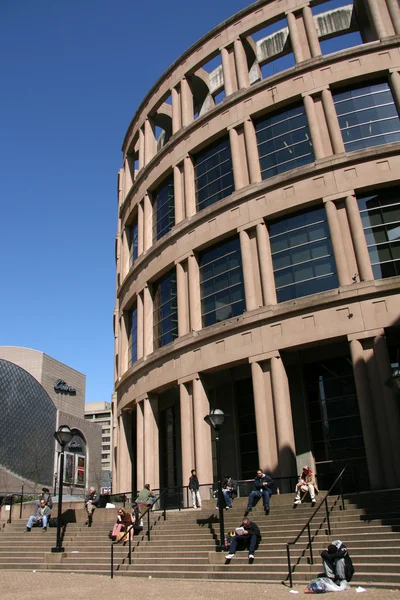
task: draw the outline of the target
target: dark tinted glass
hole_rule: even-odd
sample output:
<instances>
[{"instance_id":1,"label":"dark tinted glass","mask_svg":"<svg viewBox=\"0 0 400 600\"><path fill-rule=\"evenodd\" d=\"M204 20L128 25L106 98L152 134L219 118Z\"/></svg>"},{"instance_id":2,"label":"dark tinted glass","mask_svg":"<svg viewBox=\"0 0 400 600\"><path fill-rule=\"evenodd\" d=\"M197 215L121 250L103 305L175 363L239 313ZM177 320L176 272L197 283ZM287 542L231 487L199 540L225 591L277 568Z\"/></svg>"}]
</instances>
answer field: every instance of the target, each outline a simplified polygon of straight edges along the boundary
<instances>
[{"instance_id":1,"label":"dark tinted glass","mask_svg":"<svg viewBox=\"0 0 400 600\"><path fill-rule=\"evenodd\" d=\"M154 309L153 314L154 336L154 348L157 349L173 341L178 335L177 289L176 284L176 271L173 269L157 282L154 285Z\"/></svg>"},{"instance_id":2,"label":"dark tinted glass","mask_svg":"<svg viewBox=\"0 0 400 600\"><path fill-rule=\"evenodd\" d=\"M174 202L174 185L173 178L171 175L153 194L154 201L153 214L153 239L158 240L171 230L175 223Z\"/></svg>"},{"instance_id":3,"label":"dark tinted glass","mask_svg":"<svg viewBox=\"0 0 400 600\"><path fill-rule=\"evenodd\" d=\"M129 351L129 364L132 364L137 361L137 310L136 308L132 310L131 315L130 331L129 348L128 353Z\"/></svg>"},{"instance_id":4,"label":"dark tinted glass","mask_svg":"<svg viewBox=\"0 0 400 600\"><path fill-rule=\"evenodd\" d=\"M205 149L194 157L196 195L197 209L201 210L223 198L229 196L234 190L231 151L230 149L229 138L223 138Z\"/></svg>"},{"instance_id":5,"label":"dark tinted glass","mask_svg":"<svg viewBox=\"0 0 400 600\"><path fill-rule=\"evenodd\" d=\"M130 254L130 265L131 265L137 260L138 256L138 224L137 219L132 225L130 228L129 234Z\"/></svg>"}]
</instances>

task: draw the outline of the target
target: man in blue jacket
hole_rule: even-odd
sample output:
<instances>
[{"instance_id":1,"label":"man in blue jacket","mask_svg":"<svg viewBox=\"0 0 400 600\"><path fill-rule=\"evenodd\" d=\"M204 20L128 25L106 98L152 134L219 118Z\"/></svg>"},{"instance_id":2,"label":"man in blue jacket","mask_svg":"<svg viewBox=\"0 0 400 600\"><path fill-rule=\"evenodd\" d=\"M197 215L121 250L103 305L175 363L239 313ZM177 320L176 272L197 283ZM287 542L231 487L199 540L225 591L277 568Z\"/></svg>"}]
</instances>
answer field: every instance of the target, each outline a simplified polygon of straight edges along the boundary
<instances>
[{"instance_id":1,"label":"man in blue jacket","mask_svg":"<svg viewBox=\"0 0 400 600\"><path fill-rule=\"evenodd\" d=\"M248 504L245 513L245 517L252 511L253 505L255 498L263 498L263 501L265 512L268 516L270 509L270 497L272 493L272 488L273 482L272 478L264 474L260 468L257 472L257 476L254 480L254 490L250 494L248 500Z\"/></svg>"}]
</instances>

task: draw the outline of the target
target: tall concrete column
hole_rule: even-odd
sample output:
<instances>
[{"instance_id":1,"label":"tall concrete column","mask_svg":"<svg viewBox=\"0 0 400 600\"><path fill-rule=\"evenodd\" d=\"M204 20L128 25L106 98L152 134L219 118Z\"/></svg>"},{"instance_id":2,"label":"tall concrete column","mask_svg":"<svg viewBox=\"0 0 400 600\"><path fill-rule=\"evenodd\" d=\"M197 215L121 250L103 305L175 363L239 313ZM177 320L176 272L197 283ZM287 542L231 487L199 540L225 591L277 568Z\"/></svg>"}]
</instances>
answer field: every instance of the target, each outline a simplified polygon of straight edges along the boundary
<instances>
[{"instance_id":1,"label":"tall concrete column","mask_svg":"<svg viewBox=\"0 0 400 600\"><path fill-rule=\"evenodd\" d=\"M305 109L306 114L309 128L315 157L317 160L324 157L324 153L321 135L318 121L315 110L314 101L311 95L306 94L303 97Z\"/></svg>"},{"instance_id":2,"label":"tall concrete column","mask_svg":"<svg viewBox=\"0 0 400 600\"><path fill-rule=\"evenodd\" d=\"M369 386L362 346L360 340L350 340L350 349L359 408L364 440L370 483L372 489L381 489L383 486L383 473L381 469L381 460L375 423L369 392Z\"/></svg>"},{"instance_id":3,"label":"tall concrete column","mask_svg":"<svg viewBox=\"0 0 400 600\"><path fill-rule=\"evenodd\" d=\"M362 223L357 201L354 195L346 197L345 203L346 207L346 211L349 223L351 236L355 252L359 273L360 279L366 281L374 279L372 268L370 260Z\"/></svg>"},{"instance_id":4,"label":"tall concrete column","mask_svg":"<svg viewBox=\"0 0 400 600\"><path fill-rule=\"evenodd\" d=\"M197 331L202 328L201 313L201 300L200 279L199 266L195 254L190 254L188 258L188 269L189 291L189 302L190 324L190 329L193 331Z\"/></svg>"},{"instance_id":5,"label":"tall concrete column","mask_svg":"<svg viewBox=\"0 0 400 600\"><path fill-rule=\"evenodd\" d=\"M262 363L252 361L251 366L254 403L257 434L258 460L259 467L271 474L275 473L279 464L277 449L274 412L271 380L270 365L269 360Z\"/></svg>"},{"instance_id":6,"label":"tall concrete column","mask_svg":"<svg viewBox=\"0 0 400 600\"><path fill-rule=\"evenodd\" d=\"M230 61L229 52L227 48L222 48L221 51L222 71L223 69L224 85L225 95L228 96L232 94L235 91L233 81L233 76Z\"/></svg>"},{"instance_id":7,"label":"tall concrete column","mask_svg":"<svg viewBox=\"0 0 400 600\"><path fill-rule=\"evenodd\" d=\"M296 63L302 62L304 60L303 51L301 44L300 38L297 27L296 18L293 12L287 12L286 14L289 31L290 40L292 48Z\"/></svg>"},{"instance_id":8,"label":"tall concrete column","mask_svg":"<svg viewBox=\"0 0 400 600\"><path fill-rule=\"evenodd\" d=\"M343 241L338 218L336 205L331 200L325 202L325 206L330 234L337 271L339 283L340 286L348 285L351 284L352 280L348 271L348 267L346 257L343 251Z\"/></svg>"},{"instance_id":9,"label":"tall concrete column","mask_svg":"<svg viewBox=\"0 0 400 600\"><path fill-rule=\"evenodd\" d=\"M174 204L175 220L175 224L181 222L184 218L184 200L183 183L182 179L183 175L180 167L181 166L177 165L173 167L174 187Z\"/></svg>"},{"instance_id":10,"label":"tall concrete column","mask_svg":"<svg viewBox=\"0 0 400 600\"><path fill-rule=\"evenodd\" d=\"M211 441L211 427L204 421L204 417L209 414L210 410L209 402L201 379L198 377L192 381L193 391L193 404L194 426L195 454L195 466L199 480L201 484L209 484L213 482L212 454Z\"/></svg>"},{"instance_id":11,"label":"tall concrete column","mask_svg":"<svg viewBox=\"0 0 400 600\"><path fill-rule=\"evenodd\" d=\"M144 251L146 251L151 247L152 243L152 238L153 234L152 230L153 220L153 208L151 200L148 194L146 192L143 202L144 206L143 217L143 235Z\"/></svg>"},{"instance_id":12,"label":"tall concrete column","mask_svg":"<svg viewBox=\"0 0 400 600\"><path fill-rule=\"evenodd\" d=\"M311 57L321 56L321 50L319 40L310 6L304 6L302 10L303 16L303 20L310 49Z\"/></svg>"},{"instance_id":13,"label":"tall concrete column","mask_svg":"<svg viewBox=\"0 0 400 600\"><path fill-rule=\"evenodd\" d=\"M142 358L144 354L144 315L142 294L138 292L137 297L137 358L138 360Z\"/></svg>"},{"instance_id":14,"label":"tall concrete column","mask_svg":"<svg viewBox=\"0 0 400 600\"><path fill-rule=\"evenodd\" d=\"M138 221L138 256L140 256L144 251L144 212L143 201L142 201L138 203L138 213L137 217Z\"/></svg>"},{"instance_id":15,"label":"tall concrete column","mask_svg":"<svg viewBox=\"0 0 400 600\"><path fill-rule=\"evenodd\" d=\"M147 284L146 285L143 292L143 311L144 315L143 319L144 327L144 356L147 356L153 352L153 301L152 297L151 292Z\"/></svg>"},{"instance_id":16,"label":"tall concrete column","mask_svg":"<svg viewBox=\"0 0 400 600\"><path fill-rule=\"evenodd\" d=\"M193 101L193 95L186 77L184 77L181 82L181 98L182 120L182 126L184 127L188 125L192 122L194 118Z\"/></svg>"},{"instance_id":17,"label":"tall concrete column","mask_svg":"<svg viewBox=\"0 0 400 600\"><path fill-rule=\"evenodd\" d=\"M172 133L175 134L180 130L181 126L181 112L180 97L179 92L176 88L172 88L171 92L172 106Z\"/></svg>"},{"instance_id":18,"label":"tall concrete column","mask_svg":"<svg viewBox=\"0 0 400 600\"><path fill-rule=\"evenodd\" d=\"M242 266L244 285L246 310L249 311L254 310L258 306L257 304L254 279L254 272L251 251L249 234L245 230L241 230L239 233L242 261Z\"/></svg>"},{"instance_id":19,"label":"tall concrete column","mask_svg":"<svg viewBox=\"0 0 400 600\"><path fill-rule=\"evenodd\" d=\"M330 139L334 154L344 153L345 149L343 140L332 95L330 89L324 89L321 95L324 112L328 130Z\"/></svg>"},{"instance_id":20,"label":"tall concrete column","mask_svg":"<svg viewBox=\"0 0 400 600\"><path fill-rule=\"evenodd\" d=\"M261 182L261 174L258 151L256 135L253 120L249 119L244 122L244 136L248 168L249 168L250 183L254 183Z\"/></svg>"},{"instance_id":21,"label":"tall concrete column","mask_svg":"<svg viewBox=\"0 0 400 600\"><path fill-rule=\"evenodd\" d=\"M400 34L400 11L399 4L398 0L386 0L389 12L393 25L396 35Z\"/></svg>"},{"instance_id":22,"label":"tall concrete column","mask_svg":"<svg viewBox=\"0 0 400 600\"><path fill-rule=\"evenodd\" d=\"M195 463L194 440L193 411L192 390L188 388L192 387L190 383L179 383L180 399L181 436L182 471L182 481L185 482L189 479L190 472L194 467Z\"/></svg>"},{"instance_id":23,"label":"tall concrete column","mask_svg":"<svg viewBox=\"0 0 400 600\"><path fill-rule=\"evenodd\" d=\"M188 299L187 278L183 262L178 262L176 265L177 291L178 326L178 337L187 334L189 330Z\"/></svg>"},{"instance_id":24,"label":"tall concrete column","mask_svg":"<svg viewBox=\"0 0 400 600\"><path fill-rule=\"evenodd\" d=\"M119 491L122 493L130 492L132 488L132 468L130 451L132 436L132 431L131 424L132 416L131 411L124 410L119 417L119 441L118 448L119 454L118 469L119 473L118 477Z\"/></svg>"},{"instance_id":25,"label":"tall concrete column","mask_svg":"<svg viewBox=\"0 0 400 600\"><path fill-rule=\"evenodd\" d=\"M150 122L149 118L146 118L144 126L144 145L145 163L146 165L151 161L154 156L156 152L156 143L154 131L152 124Z\"/></svg>"},{"instance_id":26,"label":"tall concrete column","mask_svg":"<svg viewBox=\"0 0 400 600\"><path fill-rule=\"evenodd\" d=\"M258 223L256 228L258 255L260 268L262 292L263 296L264 305L276 304L277 302L275 283L268 229L264 223Z\"/></svg>"},{"instance_id":27,"label":"tall concrete column","mask_svg":"<svg viewBox=\"0 0 400 600\"><path fill-rule=\"evenodd\" d=\"M381 407L385 410L388 435L390 442L392 454L392 459L390 462L386 456L386 461L392 463L392 467L396 475L395 487L399 487L400 481L400 409L399 402L393 390L388 387L385 383L392 375L390 360L386 339L383 331L382 333L374 338L374 354L378 370L380 390L382 402Z\"/></svg>"},{"instance_id":28,"label":"tall concrete column","mask_svg":"<svg viewBox=\"0 0 400 600\"><path fill-rule=\"evenodd\" d=\"M249 73L247 64L247 60L242 40L239 38L234 41L234 52L236 67L236 71L239 89L246 88L250 87Z\"/></svg>"},{"instance_id":29,"label":"tall concrete column","mask_svg":"<svg viewBox=\"0 0 400 600\"><path fill-rule=\"evenodd\" d=\"M378 39L381 39L387 36L386 29L380 12L379 3L382 0L366 0L367 5L371 16L373 26L376 32Z\"/></svg>"},{"instance_id":30,"label":"tall concrete column","mask_svg":"<svg viewBox=\"0 0 400 600\"><path fill-rule=\"evenodd\" d=\"M145 483L149 483L151 488L158 489L159 487L159 442L158 419L158 399L155 398L148 397L144 399L144 457L144 473Z\"/></svg>"},{"instance_id":31,"label":"tall concrete column","mask_svg":"<svg viewBox=\"0 0 400 600\"><path fill-rule=\"evenodd\" d=\"M390 73L390 83L393 96L396 105L399 112L400 114L400 73L396 70L391 70Z\"/></svg>"},{"instance_id":32,"label":"tall concrete column","mask_svg":"<svg viewBox=\"0 0 400 600\"><path fill-rule=\"evenodd\" d=\"M185 207L186 217L188 218L192 216L196 213L195 188L195 183L194 168L192 159L189 155L184 158L184 179L185 201Z\"/></svg>"},{"instance_id":33,"label":"tall concrete column","mask_svg":"<svg viewBox=\"0 0 400 600\"><path fill-rule=\"evenodd\" d=\"M139 132L139 170L143 168L145 165L145 154L144 145L145 147L144 140L144 132L143 127L140 127Z\"/></svg>"},{"instance_id":34,"label":"tall concrete column","mask_svg":"<svg viewBox=\"0 0 400 600\"><path fill-rule=\"evenodd\" d=\"M271 357L271 370L273 397L275 417L279 465L280 472L282 477L290 477L297 472L296 463L296 453L289 388L285 369L281 357Z\"/></svg>"},{"instance_id":35,"label":"tall concrete column","mask_svg":"<svg viewBox=\"0 0 400 600\"><path fill-rule=\"evenodd\" d=\"M229 128L229 135L231 152L233 173L235 190L237 190L244 187L244 175L243 170L244 166L241 157L240 149L238 131L234 128Z\"/></svg>"},{"instance_id":36,"label":"tall concrete column","mask_svg":"<svg viewBox=\"0 0 400 600\"><path fill-rule=\"evenodd\" d=\"M141 402L137 402L136 407L137 407L136 418L136 485L138 490L142 490L146 482L144 480L144 415L143 413L144 409L144 405L143 401Z\"/></svg>"}]
</instances>

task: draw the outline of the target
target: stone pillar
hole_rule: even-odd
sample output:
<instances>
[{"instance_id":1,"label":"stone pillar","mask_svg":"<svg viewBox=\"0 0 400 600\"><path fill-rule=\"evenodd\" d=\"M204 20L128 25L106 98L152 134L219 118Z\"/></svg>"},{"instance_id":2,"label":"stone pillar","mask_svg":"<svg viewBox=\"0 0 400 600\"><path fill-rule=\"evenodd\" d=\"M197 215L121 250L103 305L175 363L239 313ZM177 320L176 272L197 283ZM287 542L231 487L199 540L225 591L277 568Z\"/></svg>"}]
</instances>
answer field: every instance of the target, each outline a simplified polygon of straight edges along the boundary
<instances>
[{"instance_id":1,"label":"stone pillar","mask_svg":"<svg viewBox=\"0 0 400 600\"><path fill-rule=\"evenodd\" d=\"M184 179L185 201L185 207L186 217L188 218L192 216L196 213L195 188L194 177L194 168L193 163L191 158L188 154L184 159Z\"/></svg>"},{"instance_id":2,"label":"stone pillar","mask_svg":"<svg viewBox=\"0 0 400 600\"><path fill-rule=\"evenodd\" d=\"M204 417L209 414L210 410L209 402L201 379L197 376L193 381L193 404L194 426L195 453L196 469L200 484L209 484L213 482L212 452L211 447L211 427L204 421Z\"/></svg>"},{"instance_id":3,"label":"stone pillar","mask_svg":"<svg viewBox=\"0 0 400 600\"><path fill-rule=\"evenodd\" d=\"M152 239L153 231L152 233L153 217L153 208L152 203L148 194L146 192L143 202L144 206L143 217L143 235L144 251L146 251L151 247L152 243Z\"/></svg>"},{"instance_id":4,"label":"stone pillar","mask_svg":"<svg viewBox=\"0 0 400 600\"><path fill-rule=\"evenodd\" d=\"M250 183L256 183L261 182L261 174L258 151L256 135L254 125L252 119L247 119L244 123L244 134L246 153L250 179Z\"/></svg>"},{"instance_id":5,"label":"stone pillar","mask_svg":"<svg viewBox=\"0 0 400 600\"><path fill-rule=\"evenodd\" d=\"M313 18L312 11L309 5L303 7L302 12L303 16L303 20L310 49L311 57L313 58L322 55L318 36Z\"/></svg>"},{"instance_id":6,"label":"stone pillar","mask_svg":"<svg viewBox=\"0 0 400 600\"><path fill-rule=\"evenodd\" d=\"M382 401L381 407L385 409L388 435L390 442L392 453L392 460L390 461L385 457L387 462L391 462L394 471L396 475L395 487L399 487L400 481L400 447L399 443L400 437L400 410L398 398L395 396L395 392L384 383L391 377L392 373L386 340L384 332L374 338L374 354L378 370L380 390Z\"/></svg>"},{"instance_id":7,"label":"stone pillar","mask_svg":"<svg viewBox=\"0 0 400 600\"><path fill-rule=\"evenodd\" d=\"M244 283L245 299L246 311L254 310L257 306L254 278L254 274L250 243L249 234L244 229L239 232L242 261L242 267Z\"/></svg>"},{"instance_id":8,"label":"stone pillar","mask_svg":"<svg viewBox=\"0 0 400 600\"><path fill-rule=\"evenodd\" d=\"M183 262L178 262L176 265L177 291L178 326L178 337L187 334L189 330L188 307L188 301L187 278Z\"/></svg>"},{"instance_id":9,"label":"stone pillar","mask_svg":"<svg viewBox=\"0 0 400 600\"><path fill-rule=\"evenodd\" d=\"M286 372L282 360L279 355L271 358L271 370L273 397L275 417L279 467L280 473L282 477L290 477L297 472L296 459L296 453L289 388Z\"/></svg>"},{"instance_id":10,"label":"stone pillar","mask_svg":"<svg viewBox=\"0 0 400 600\"><path fill-rule=\"evenodd\" d=\"M379 40L387 36L387 33L385 27L379 7L379 2L382 0L366 0L366 3L368 6L372 21L373 26L376 32L377 36Z\"/></svg>"},{"instance_id":11,"label":"stone pillar","mask_svg":"<svg viewBox=\"0 0 400 600\"><path fill-rule=\"evenodd\" d=\"M247 60L242 40L238 37L234 42L234 53L236 66L236 70L238 85L238 89L250 87L249 74L247 63Z\"/></svg>"},{"instance_id":12,"label":"stone pillar","mask_svg":"<svg viewBox=\"0 0 400 600\"><path fill-rule=\"evenodd\" d=\"M347 215L349 223L351 236L355 252L359 273L360 279L364 281L373 280L374 278L364 232L360 214L357 201L354 195L347 196L345 202Z\"/></svg>"},{"instance_id":13,"label":"stone pillar","mask_svg":"<svg viewBox=\"0 0 400 600\"><path fill-rule=\"evenodd\" d=\"M190 329L193 331L199 331L202 327L201 312L201 298L199 266L196 258L194 254L190 254L188 258L188 269L189 291L189 302L190 324Z\"/></svg>"},{"instance_id":14,"label":"stone pillar","mask_svg":"<svg viewBox=\"0 0 400 600\"><path fill-rule=\"evenodd\" d=\"M229 52L227 48L221 48L221 57L223 73L224 81L224 85L225 95L227 96L231 95L234 91L233 76L230 61Z\"/></svg>"},{"instance_id":15,"label":"stone pillar","mask_svg":"<svg viewBox=\"0 0 400 600\"><path fill-rule=\"evenodd\" d=\"M277 449L275 427L275 422L271 382L270 361L266 361L262 363L252 361L251 366L254 403L257 433L258 457L258 461L259 467L271 474L275 473L279 464Z\"/></svg>"},{"instance_id":16,"label":"stone pillar","mask_svg":"<svg viewBox=\"0 0 400 600\"><path fill-rule=\"evenodd\" d=\"M159 487L159 444L158 421L158 399L148 397L144 399L144 472L145 484L149 483L151 488L158 489Z\"/></svg>"},{"instance_id":17,"label":"stone pillar","mask_svg":"<svg viewBox=\"0 0 400 600\"><path fill-rule=\"evenodd\" d=\"M153 127L150 122L149 118L146 118L144 126L144 153L145 157L144 158L146 166L151 160L154 156L156 152L156 142Z\"/></svg>"},{"instance_id":18,"label":"stone pillar","mask_svg":"<svg viewBox=\"0 0 400 600\"><path fill-rule=\"evenodd\" d=\"M193 97L192 92L190 88L188 80L184 77L181 82L181 97L182 119L182 126L184 127L188 125L192 122L194 118L193 101Z\"/></svg>"},{"instance_id":19,"label":"stone pillar","mask_svg":"<svg viewBox=\"0 0 400 600\"><path fill-rule=\"evenodd\" d=\"M330 89L324 89L321 94L323 107L327 125L332 147L335 154L345 153L345 149L343 140L332 95Z\"/></svg>"},{"instance_id":20,"label":"stone pillar","mask_svg":"<svg viewBox=\"0 0 400 600\"><path fill-rule=\"evenodd\" d=\"M124 410L119 417L119 441L118 448L119 454L118 469L119 473L118 478L118 484L120 493L130 492L132 488L132 468L130 451L132 435L131 423L132 417L131 411Z\"/></svg>"},{"instance_id":21,"label":"stone pillar","mask_svg":"<svg viewBox=\"0 0 400 600\"><path fill-rule=\"evenodd\" d=\"M146 285L143 292L144 297L143 300L143 311L144 315L143 319L144 327L144 345L143 350L144 352L144 356L147 356L153 352L153 301L152 297L151 292L147 284Z\"/></svg>"},{"instance_id":22,"label":"stone pillar","mask_svg":"<svg viewBox=\"0 0 400 600\"><path fill-rule=\"evenodd\" d=\"M138 256L140 256L144 251L144 212L143 203L142 201L138 203L138 213L137 217L138 221Z\"/></svg>"},{"instance_id":23,"label":"stone pillar","mask_svg":"<svg viewBox=\"0 0 400 600\"><path fill-rule=\"evenodd\" d=\"M393 25L396 34L399 35L400 33L400 11L399 4L398 0L386 0L389 12Z\"/></svg>"},{"instance_id":24,"label":"stone pillar","mask_svg":"<svg viewBox=\"0 0 400 600\"><path fill-rule=\"evenodd\" d=\"M173 167L174 185L174 204L175 220L175 224L181 222L184 218L184 198L182 176L181 166L177 165Z\"/></svg>"},{"instance_id":25,"label":"stone pillar","mask_svg":"<svg viewBox=\"0 0 400 600\"><path fill-rule=\"evenodd\" d=\"M352 361L359 408L364 440L371 489L381 489L383 486L383 473L381 467L381 458L379 452L378 440L375 426L375 422L369 392L369 386L362 346L360 340L350 340L350 349Z\"/></svg>"},{"instance_id":26,"label":"stone pillar","mask_svg":"<svg viewBox=\"0 0 400 600\"><path fill-rule=\"evenodd\" d=\"M138 360L142 358L144 354L144 329L143 325L144 321L144 315L142 294L138 292L137 297L137 358Z\"/></svg>"},{"instance_id":27,"label":"stone pillar","mask_svg":"<svg viewBox=\"0 0 400 600\"><path fill-rule=\"evenodd\" d=\"M143 413L144 409L144 402L137 402L136 423L136 485L138 490L142 490L146 482L144 480L144 417Z\"/></svg>"},{"instance_id":28,"label":"stone pillar","mask_svg":"<svg viewBox=\"0 0 400 600\"><path fill-rule=\"evenodd\" d=\"M398 111L400 114L400 73L396 70L390 70L390 83L393 96Z\"/></svg>"},{"instance_id":29,"label":"stone pillar","mask_svg":"<svg viewBox=\"0 0 400 600\"><path fill-rule=\"evenodd\" d=\"M172 108L172 133L175 134L180 130L181 126L181 114L180 97L179 92L176 88L172 88L171 92Z\"/></svg>"},{"instance_id":30,"label":"stone pillar","mask_svg":"<svg viewBox=\"0 0 400 600\"><path fill-rule=\"evenodd\" d=\"M303 53L303 49L302 49L299 35L297 27L296 18L293 12L287 12L286 14L289 31L290 40L292 48L296 63L302 62L304 60Z\"/></svg>"},{"instance_id":31,"label":"stone pillar","mask_svg":"<svg viewBox=\"0 0 400 600\"><path fill-rule=\"evenodd\" d=\"M262 292L264 304L267 305L276 304L277 302L275 283L268 229L267 228L265 222L257 224L256 228L258 255L260 268Z\"/></svg>"},{"instance_id":32,"label":"stone pillar","mask_svg":"<svg viewBox=\"0 0 400 600\"><path fill-rule=\"evenodd\" d=\"M243 163L241 156L238 132L235 128L230 128L229 131L230 146L231 150L233 172L235 191L245 186L244 182Z\"/></svg>"},{"instance_id":33,"label":"stone pillar","mask_svg":"<svg viewBox=\"0 0 400 600\"><path fill-rule=\"evenodd\" d=\"M190 383L179 383L180 397L180 408L181 430L181 442L182 464L182 481L184 485L190 476L190 472L194 467L195 463L194 440L193 413L193 403Z\"/></svg>"},{"instance_id":34,"label":"stone pillar","mask_svg":"<svg viewBox=\"0 0 400 600\"><path fill-rule=\"evenodd\" d=\"M144 140L144 133L143 128L142 126L139 130L139 170L143 168L145 165L145 161Z\"/></svg>"},{"instance_id":35,"label":"stone pillar","mask_svg":"<svg viewBox=\"0 0 400 600\"><path fill-rule=\"evenodd\" d=\"M351 284L352 280L348 271L348 267L345 255L343 251L343 242L339 224L336 206L333 201L329 200L325 202L325 206L332 244L339 282L339 286L342 286Z\"/></svg>"},{"instance_id":36,"label":"stone pillar","mask_svg":"<svg viewBox=\"0 0 400 600\"><path fill-rule=\"evenodd\" d=\"M318 122L315 111L314 101L311 95L305 94L303 98L304 102L305 110L310 131L313 148L315 157L317 160L324 157L324 153L322 141Z\"/></svg>"}]
</instances>

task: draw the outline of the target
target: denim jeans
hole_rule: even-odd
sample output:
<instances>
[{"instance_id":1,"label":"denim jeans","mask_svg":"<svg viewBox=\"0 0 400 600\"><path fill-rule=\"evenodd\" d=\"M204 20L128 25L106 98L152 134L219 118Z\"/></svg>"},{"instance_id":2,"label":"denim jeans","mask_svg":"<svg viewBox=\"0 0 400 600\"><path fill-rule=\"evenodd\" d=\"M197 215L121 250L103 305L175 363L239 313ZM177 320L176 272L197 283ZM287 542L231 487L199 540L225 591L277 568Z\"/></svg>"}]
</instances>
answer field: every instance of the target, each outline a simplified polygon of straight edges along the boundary
<instances>
[{"instance_id":1,"label":"denim jeans","mask_svg":"<svg viewBox=\"0 0 400 600\"><path fill-rule=\"evenodd\" d=\"M230 492L229 490L222 490L222 491L225 501L227 507L232 508L232 503L231 499Z\"/></svg>"},{"instance_id":2,"label":"denim jeans","mask_svg":"<svg viewBox=\"0 0 400 600\"><path fill-rule=\"evenodd\" d=\"M42 525L43 528L47 527L48 519L47 515L40 518L33 515L29 517L26 527L30 529L31 528L33 523L38 523L36 522L41 521Z\"/></svg>"},{"instance_id":3,"label":"denim jeans","mask_svg":"<svg viewBox=\"0 0 400 600\"><path fill-rule=\"evenodd\" d=\"M271 492L267 489L263 489L259 491L252 491L249 496L247 510L250 510L253 506L254 499L257 498L263 497L264 508L269 510L270 504L270 498Z\"/></svg>"},{"instance_id":4,"label":"denim jeans","mask_svg":"<svg viewBox=\"0 0 400 600\"><path fill-rule=\"evenodd\" d=\"M253 534L254 535L236 535L232 541L230 545L229 552L231 554L235 554L238 546L244 548L248 547L249 554L253 554L256 548L257 542L257 536Z\"/></svg>"}]
</instances>

